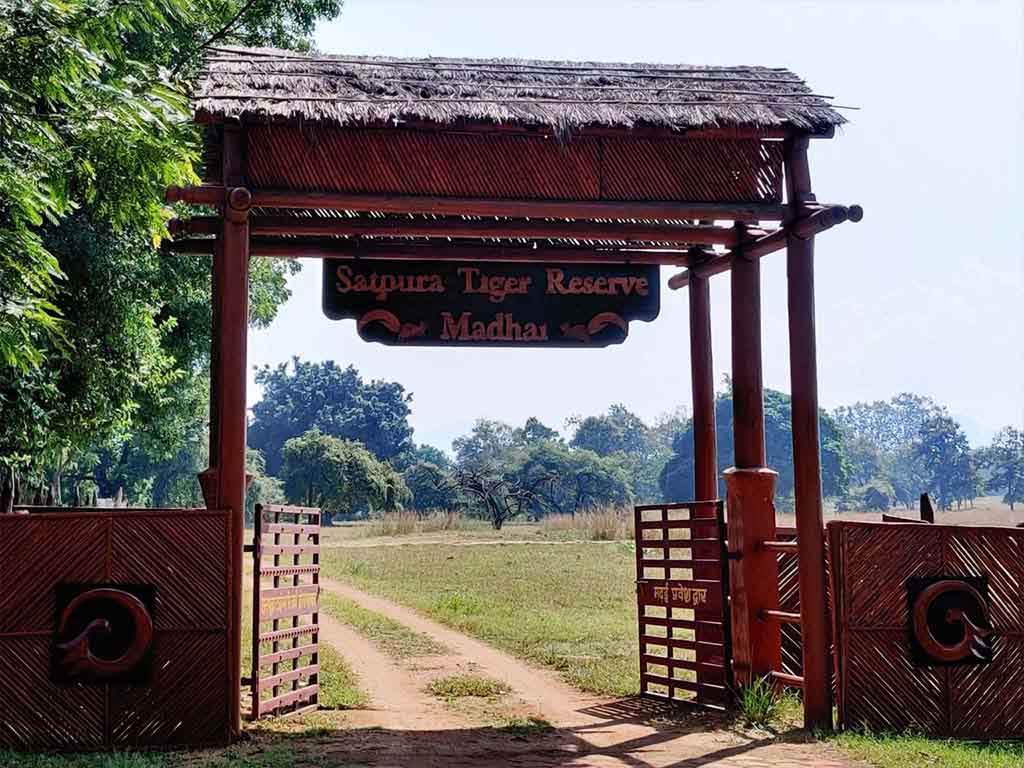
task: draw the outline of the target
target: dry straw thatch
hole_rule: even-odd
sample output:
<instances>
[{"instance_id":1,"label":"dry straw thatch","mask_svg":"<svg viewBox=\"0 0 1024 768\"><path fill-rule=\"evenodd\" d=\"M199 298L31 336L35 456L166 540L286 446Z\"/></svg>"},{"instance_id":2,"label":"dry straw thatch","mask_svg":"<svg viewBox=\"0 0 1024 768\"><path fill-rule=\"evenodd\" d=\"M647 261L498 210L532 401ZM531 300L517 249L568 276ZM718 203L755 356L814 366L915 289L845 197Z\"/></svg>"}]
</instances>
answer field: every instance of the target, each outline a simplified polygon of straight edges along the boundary
<instances>
[{"instance_id":1,"label":"dry straw thatch","mask_svg":"<svg viewBox=\"0 0 1024 768\"><path fill-rule=\"evenodd\" d=\"M194 92L194 106L198 119L216 121L231 118L266 121L275 119L323 121L341 125L360 125L412 121L449 125L465 121L544 126L561 133L584 127L630 128L645 125L679 130L713 127L789 127L818 132L846 122L824 96L813 94L802 79L788 70L750 66L730 67L542 61L511 59L401 59L386 57L304 55L272 49L218 48L211 50Z\"/></svg>"}]
</instances>

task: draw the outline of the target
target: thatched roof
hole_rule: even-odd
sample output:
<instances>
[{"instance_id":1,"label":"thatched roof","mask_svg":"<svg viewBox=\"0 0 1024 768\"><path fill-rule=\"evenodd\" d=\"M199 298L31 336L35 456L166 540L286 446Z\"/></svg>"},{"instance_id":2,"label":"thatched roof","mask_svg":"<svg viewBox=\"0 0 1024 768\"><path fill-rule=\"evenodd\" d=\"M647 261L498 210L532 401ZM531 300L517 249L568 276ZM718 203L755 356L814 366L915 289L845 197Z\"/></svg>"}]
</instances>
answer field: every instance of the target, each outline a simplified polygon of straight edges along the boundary
<instances>
[{"instance_id":1,"label":"thatched roof","mask_svg":"<svg viewBox=\"0 0 1024 768\"><path fill-rule=\"evenodd\" d=\"M818 132L846 122L824 96L813 94L801 78L786 69L745 66L731 67L543 61L510 59L405 59L386 57L303 55L274 49L213 48L193 94L196 119L213 122L232 118L264 121L277 119L323 121L343 125L360 125L419 120L446 126L465 121L544 126L562 132L585 127L631 128L640 125L677 130L714 127L791 127Z\"/></svg>"}]
</instances>

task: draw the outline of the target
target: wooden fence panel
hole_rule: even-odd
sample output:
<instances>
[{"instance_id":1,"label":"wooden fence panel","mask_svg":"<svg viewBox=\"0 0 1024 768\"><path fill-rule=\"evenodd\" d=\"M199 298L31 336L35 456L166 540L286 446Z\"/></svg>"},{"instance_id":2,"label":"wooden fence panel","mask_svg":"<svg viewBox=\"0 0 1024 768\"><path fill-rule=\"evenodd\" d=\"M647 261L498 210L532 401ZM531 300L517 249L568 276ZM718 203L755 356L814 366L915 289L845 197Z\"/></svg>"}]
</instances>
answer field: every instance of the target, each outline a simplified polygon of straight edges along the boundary
<instances>
[{"instance_id":1,"label":"wooden fence panel","mask_svg":"<svg viewBox=\"0 0 1024 768\"><path fill-rule=\"evenodd\" d=\"M253 546L253 609L250 687L251 691L250 718L299 713L318 708L319 687L319 601L320 509L293 506L257 505Z\"/></svg>"},{"instance_id":2,"label":"wooden fence panel","mask_svg":"<svg viewBox=\"0 0 1024 768\"><path fill-rule=\"evenodd\" d=\"M666 700L689 701L719 707L729 705L732 686L728 597L728 573L723 506L720 501L635 506L635 533L641 696Z\"/></svg>"}]
</instances>

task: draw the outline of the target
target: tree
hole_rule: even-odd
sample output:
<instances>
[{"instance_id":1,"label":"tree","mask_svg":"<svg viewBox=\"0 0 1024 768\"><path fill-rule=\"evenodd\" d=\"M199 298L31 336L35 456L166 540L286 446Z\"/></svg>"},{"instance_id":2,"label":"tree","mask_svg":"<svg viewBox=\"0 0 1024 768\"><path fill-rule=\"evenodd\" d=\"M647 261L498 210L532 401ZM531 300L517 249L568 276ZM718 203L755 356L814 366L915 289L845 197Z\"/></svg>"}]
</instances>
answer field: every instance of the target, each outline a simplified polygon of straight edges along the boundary
<instances>
[{"instance_id":1,"label":"tree","mask_svg":"<svg viewBox=\"0 0 1024 768\"><path fill-rule=\"evenodd\" d=\"M764 396L767 465L779 473L775 494L782 499L792 496L794 477L790 395L766 388ZM823 410L819 414L823 492L827 496L839 496L848 488L849 472L839 430L834 420ZM660 480L663 497L669 500L682 500L693 499L693 435L692 424L688 424L686 430L678 434L673 442L673 454L661 473ZM731 393L717 395L715 407L719 474L733 464L734 449ZM720 495L724 496L724 482L720 479Z\"/></svg>"},{"instance_id":2,"label":"tree","mask_svg":"<svg viewBox=\"0 0 1024 768\"><path fill-rule=\"evenodd\" d=\"M600 456L618 455L631 479L634 496L641 502L656 501L660 493L659 478L671 455L671 441L675 431L685 422L678 413L664 417L655 428L648 427L640 418L620 403L611 406L606 414L583 418L575 417L568 421L576 429L570 444L573 448L591 451Z\"/></svg>"},{"instance_id":3,"label":"tree","mask_svg":"<svg viewBox=\"0 0 1024 768\"><path fill-rule=\"evenodd\" d=\"M602 457L589 450L571 449L563 444L549 441L533 444L522 457L521 463L513 469L524 485L536 489L536 497L527 511L535 520L552 510L562 514L574 514L579 510L605 504L620 505L632 503L633 497L630 478L626 466L614 457Z\"/></svg>"},{"instance_id":4,"label":"tree","mask_svg":"<svg viewBox=\"0 0 1024 768\"><path fill-rule=\"evenodd\" d=\"M977 484L972 475L973 464L970 458L970 450L966 436L956 421L943 411L928 418L921 426L915 446L915 452L922 463L929 492L934 493L940 509L951 509L952 502L965 499L965 491Z\"/></svg>"},{"instance_id":5,"label":"tree","mask_svg":"<svg viewBox=\"0 0 1024 768\"><path fill-rule=\"evenodd\" d=\"M268 473L275 475L280 473L283 447L287 441L315 428L325 435L361 442L377 459L388 460L410 450L412 446L412 429L409 423L411 397L399 383L376 380L365 382L353 366L342 368L332 361L307 363L295 358L291 366L283 364L273 368L267 366L257 371L256 382L263 387L262 399L252 407L253 417L248 433L249 444L262 452L266 458Z\"/></svg>"},{"instance_id":6,"label":"tree","mask_svg":"<svg viewBox=\"0 0 1024 768\"><path fill-rule=\"evenodd\" d=\"M458 469L451 480L453 487L474 501L476 512L489 520L495 530L501 530L505 522L544 505L544 498L540 490L555 479L548 475L538 475L526 477L518 473L507 473L487 464L470 469Z\"/></svg>"},{"instance_id":7,"label":"tree","mask_svg":"<svg viewBox=\"0 0 1024 768\"><path fill-rule=\"evenodd\" d=\"M6 432L0 456L7 488L17 485L14 469L34 478L46 474L59 502L60 473L71 466L79 475L109 447L114 455L126 441L157 450L164 460L178 451L196 415L195 400L205 397L203 378L209 351L209 265L198 259L160 258L154 246L165 233L164 186L195 181L192 165L198 158L199 128L189 121L184 84L200 64L205 45L236 42L303 47L318 18L337 15L341 0L172 0L132 3L115 0L33 0L23 3L0 3L0 254L0 361L9 368L0 385L0 416ZM285 279L294 265L255 259L251 268L252 321L267 323L287 294Z\"/></svg>"},{"instance_id":8,"label":"tree","mask_svg":"<svg viewBox=\"0 0 1024 768\"><path fill-rule=\"evenodd\" d=\"M994 437L990 446L982 453L981 462L989 474L986 484L987 490L1003 494L1003 501L1013 510L1016 503L1024 501L1024 430L1018 430L1010 425L1000 430Z\"/></svg>"},{"instance_id":9,"label":"tree","mask_svg":"<svg viewBox=\"0 0 1024 768\"><path fill-rule=\"evenodd\" d=\"M523 427L513 430L512 438L515 445L526 446L543 442L561 442L562 438L558 431L545 425L535 417L529 417Z\"/></svg>"},{"instance_id":10,"label":"tree","mask_svg":"<svg viewBox=\"0 0 1024 768\"><path fill-rule=\"evenodd\" d=\"M278 479L267 475L263 456L257 451L248 448L246 455L246 472L251 477L246 493L245 513L247 522L253 522L255 515L255 505L260 504L275 504L284 503L286 499L282 482Z\"/></svg>"},{"instance_id":11,"label":"tree","mask_svg":"<svg viewBox=\"0 0 1024 768\"><path fill-rule=\"evenodd\" d=\"M646 424L622 404L615 404L610 406L607 414L582 418L577 417L568 421L576 429L570 443L572 447L591 451L603 457L618 452L638 457L645 457L651 452L650 431Z\"/></svg>"},{"instance_id":12,"label":"tree","mask_svg":"<svg viewBox=\"0 0 1024 768\"><path fill-rule=\"evenodd\" d=\"M454 509L458 504L458 494L448 470L428 461L417 460L402 472L402 477L412 496L409 506L419 512Z\"/></svg>"},{"instance_id":13,"label":"tree","mask_svg":"<svg viewBox=\"0 0 1024 768\"><path fill-rule=\"evenodd\" d=\"M372 512L397 510L412 497L401 476L389 464L377 460L370 451L358 442L340 439L323 433L315 427L300 435L285 442L282 452L283 461L282 472L287 496L293 503L324 508L326 512L350 515L362 515Z\"/></svg>"},{"instance_id":14,"label":"tree","mask_svg":"<svg viewBox=\"0 0 1024 768\"><path fill-rule=\"evenodd\" d=\"M836 408L832 415L846 436L862 438L882 452L891 453L909 444L918 438L922 427L927 420L940 413L942 409L931 398L911 393L900 393L888 401L860 402Z\"/></svg>"},{"instance_id":15,"label":"tree","mask_svg":"<svg viewBox=\"0 0 1024 768\"><path fill-rule=\"evenodd\" d=\"M509 425L501 421L488 419L478 419L469 434L457 438L452 442L458 468L464 470L478 469L486 465L495 465L502 462L507 452L516 446L515 430Z\"/></svg>"}]
</instances>

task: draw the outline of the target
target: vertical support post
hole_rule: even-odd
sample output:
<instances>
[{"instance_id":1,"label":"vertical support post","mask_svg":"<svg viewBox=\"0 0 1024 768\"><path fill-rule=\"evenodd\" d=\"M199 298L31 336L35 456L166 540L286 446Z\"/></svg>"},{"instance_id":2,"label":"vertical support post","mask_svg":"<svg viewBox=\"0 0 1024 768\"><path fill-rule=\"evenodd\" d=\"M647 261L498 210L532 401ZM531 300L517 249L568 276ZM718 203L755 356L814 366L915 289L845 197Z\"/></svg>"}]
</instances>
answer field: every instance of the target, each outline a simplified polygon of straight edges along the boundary
<instances>
[{"instance_id":1,"label":"vertical support post","mask_svg":"<svg viewBox=\"0 0 1024 768\"><path fill-rule=\"evenodd\" d=\"M256 504L254 511L253 570L252 613L251 661L250 683L251 691L251 711L250 718L254 721L258 721L261 715L260 698L260 674L261 666L259 661L261 644L259 640L261 622L261 600L260 596L262 583L262 523L263 509L261 504Z\"/></svg>"},{"instance_id":2,"label":"vertical support post","mask_svg":"<svg viewBox=\"0 0 1024 768\"><path fill-rule=\"evenodd\" d=\"M225 204L217 269L216 326L213 341L217 371L214 377L218 440L210 459L215 469L215 507L230 510L232 555L230 564L229 669L229 718L232 739L240 734L241 650L243 555L246 482L245 462L246 444L246 398L248 303L249 216L251 194L243 186L230 187ZM225 184L239 181L238 170L241 166L241 135L237 126L224 126Z\"/></svg>"},{"instance_id":3,"label":"vertical support post","mask_svg":"<svg viewBox=\"0 0 1024 768\"><path fill-rule=\"evenodd\" d=\"M694 500L699 501L718 499L717 445L712 342L710 308L709 279L691 274L688 285L689 295L690 344L692 395L692 412L694 443Z\"/></svg>"},{"instance_id":4,"label":"vertical support post","mask_svg":"<svg viewBox=\"0 0 1024 768\"><path fill-rule=\"evenodd\" d=\"M802 239L791 233L787 236L787 269L795 507L799 561L798 565L803 665L805 727L828 730L832 727L831 671L826 593L824 528L823 524L817 380L814 284L814 238ZM796 215L802 205L813 201L807 153L809 139L804 136L786 140L785 165L788 202Z\"/></svg>"},{"instance_id":5,"label":"vertical support post","mask_svg":"<svg viewBox=\"0 0 1024 768\"><path fill-rule=\"evenodd\" d=\"M694 455L694 501L709 501L719 499L718 480L715 400L709 286L709 279L692 275L689 284L689 317ZM695 609L694 617L697 622L695 630L696 651L695 656L698 664L728 664L728 656L719 660L720 641L728 645L727 622L719 627L701 620L715 621L720 618ZM721 563L696 564L693 570L694 579L715 581L724 578ZM692 517L697 518L721 518L721 504L699 504L692 508ZM703 695L698 690L698 700ZM723 611L729 610L723 603Z\"/></svg>"},{"instance_id":6,"label":"vertical support post","mask_svg":"<svg viewBox=\"0 0 1024 768\"><path fill-rule=\"evenodd\" d=\"M766 467L761 341L760 263L758 259L747 260L737 248L731 272L732 376L734 447L734 467L726 470L728 538L732 557L730 571L733 668L736 684L743 686L778 669L781 663L781 636L778 624L761 618L761 611L778 607L778 569L776 555L760 546L761 541L773 539L775 530L774 490L777 474ZM740 243L743 239L742 225L737 224Z\"/></svg>"}]
</instances>

